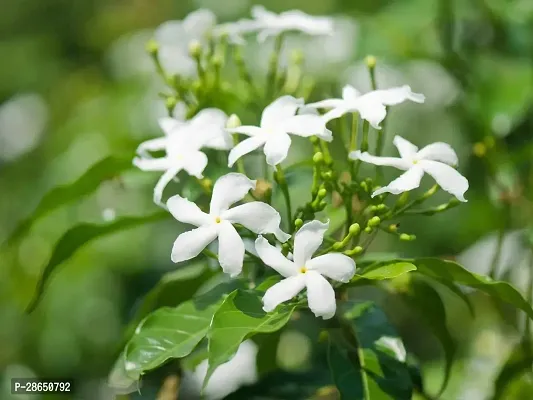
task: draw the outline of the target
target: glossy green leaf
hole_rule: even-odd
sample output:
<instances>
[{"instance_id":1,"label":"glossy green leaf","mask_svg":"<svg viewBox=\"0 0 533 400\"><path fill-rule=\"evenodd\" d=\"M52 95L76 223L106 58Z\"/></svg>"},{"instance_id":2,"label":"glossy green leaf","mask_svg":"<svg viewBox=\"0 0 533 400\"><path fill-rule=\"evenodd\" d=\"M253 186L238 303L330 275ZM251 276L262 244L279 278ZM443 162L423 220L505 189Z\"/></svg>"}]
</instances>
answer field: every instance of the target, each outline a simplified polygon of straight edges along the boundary
<instances>
[{"instance_id":1,"label":"glossy green leaf","mask_svg":"<svg viewBox=\"0 0 533 400\"><path fill-rule=\"evenodd\" d=\"M52 211L84 197L94 192L100 185L104 181L111 179L127 169L131 168L131 157L125 158L107 157L93 165L80 177L75 181L69 184L56 187L46 194L42 199L32 215L21 222L13 232L8 239L7 244L11 245L27 233L35 222L37 220Z\"/></svg>"},{"instance_id":2,"label":"glossy green leaf","mask_svg":"<svg viewBox=\"0 0 533 400\"><path fill-rule=\"evenodd\" d=\"M448 329L446 321L446 312L445 307L437 291L429 284L419 277L411 280L408 291L402 295L408 303L410 308L416 311L421 319L428 327L439 341L443 349L445 361L444 376L440 391L441 394L446 387L449 380L454 357L456 353L457 346Z\"/></svg>"},{"instance_id":3,"label":"glossy green leaf","mask_svg":"<svg viewBox=\"0 0 533 400\"><path fill-rule=\"evenodd\" d=\"M373 264L365 268L363 268L355 274L350 283L355 283L361 280L381 280L392 279L409 272L415 271L417 269L416 266L409 262L396 262L389 264Z\"/></svg>"},{"instance_id":4,"label":"glossy green leaf","mask_svg":"<svg viewBox=\"0 0 533 400\"><path fill-rule=\"evenodd\" d=\"M200 341L205 337L210 325L213 315L223 301L225 295L235 289L239 281L234 281L219 285L203 295L183 303L174 308L168 307L161 308L150 314L139 324L133 336L125 347L124 356L125 369L128 376L133 379L138 379L143 373L158 367L170 359L184 357L190 354Z\"/></svg>"},{"instance_id":5,"label":"glossy green leaf","mask_svg":"<svg viewBox=\"0 0 533 400\"><path fill-rule=\"evenodd\" d=\"M170 215L166 212L157 212L148 216L136 217L124 217L107 224L90 224L86 223L78 225L68 230L61 238L56 245L50 258L38 282L32 299L27 307L26 312L32 312L38 305L44 293L45 288L49 280L56 268L73 255L77 251L89 242L103 236L162 220Z\"/></svg>"},{"instance_id":6,"label":"glossy green leaf","mask_svg":"<svg viewBox=\"0 0 533 400\"><path fill-rule=\"evenodd\" d=\"M270 333L281 329L289 320L296 306L295 305L281 304L274 312L267 313L263 310L262 299L263 291L237 290L229 295L214 315L208 335L209 367L204 382L204 387L216 368L229 360L236 352L240 344L246 339L258 333Z\"/></svg>"},{"instance_id":7,"label":"glossy green leaf","mask_svg":"<svg viewBox=\"0 0 533 400\"><path fill-rule=\"evenodd\" d=\"M408 367L405 361L405 350L402 342L394 328L388 321L386 315L373 302L359 302L351 305L350 309L343 313L344 322L339 326L330 330L330 340L328 352L328 361L332 375L342 400L406 400L411 399L413 388Z\"/></svg>"}]
</instances>

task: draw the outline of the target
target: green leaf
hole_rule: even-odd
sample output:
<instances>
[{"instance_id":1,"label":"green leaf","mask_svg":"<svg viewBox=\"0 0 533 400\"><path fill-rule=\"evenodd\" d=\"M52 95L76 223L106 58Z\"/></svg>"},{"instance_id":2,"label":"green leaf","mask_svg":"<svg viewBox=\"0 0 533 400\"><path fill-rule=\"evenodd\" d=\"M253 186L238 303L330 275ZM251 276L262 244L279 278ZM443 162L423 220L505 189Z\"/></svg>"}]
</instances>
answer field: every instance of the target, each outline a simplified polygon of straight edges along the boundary
<instances>
[{"instance_id":1,"label":"green leaf","mask_svg":"<svg viewBox=\"0 0 533 400\"><path fill-rule=\"evenodd\" d=\"M157 368L171 358L181 358L189 355L201 340L205 337L210 325L213 315L222 302L225 295L235 289L239 282L234 281L219 285L203 295L183 303L176 308L166 307L157 310L146 317L138 326L135 333L126 346L124 352L125 369L128 376L133 379L138 379L144 372Z\"/></svg>"},{"instance_id":2,"label":"green leaf","mask_svg":"<svg viewBox=\"0 0 533 400\"><path fill-rule=\"evenodd\" d=\"M390 325L384 312L371 302L351 303L351 309L342 314L344 319L338 328L330 330L330 341L328 351L328 361L333 378L343 400L406 400L411 399L413 388L405 358L405 350L402 342L394 328Z\"/></svg>"},{"instance_id":3,"label":"green leaf","mask_svg":"<svg viewBox=\"0 0 533 400\"><path fill-rule=\"evenodd\" d=\"M118 219L110 223L101 225L84 223L76 226L68 230L61 238L56 245L48 262L38 282L32 299L27 307L26 312L30 313L37 307L44 293L45 288L52 274L58 266L71 257L77 251L89 242L93 240L109 234L118 232L161 220L169 216L168 212L157 212L148 216L136 217L126 217Z\"/></svg>"},{"instance_id":4,"label":"green leaf","mask_svg":"<svg viewBox=\"0 0 533 400\"><path fill-rule=\"evenodd\" d=\"M40 218L52 211L90 194L94 192L100 185L104 181L111 179L132 166L131 161L131 157L126 158L107 157L90 167L84 174L71 184L59 186L53 189L44 196L35 210L32 215L22 221L13 232L8 239L6 244L11 245L27 233L35 222Z\"/></svg>"},{"instance_id":5,"label":"green leaf","mask_svg":"<svg viewBox=\"0 0 533 400\"><path fill-rule=\"evenodd\" d=\"M444 305L437 291L422 279L420 277L410 280L409 290L402 295L408 303L418 314L442 345L445 358L445 365L444 376L439 395L443 392L447 385L449 380L454 357L457 349L456 344L449 331L446 322L446 313Z\"/></svg>"},{"instance_id":6,"label":"green leaf","mask_svg":"<svg viewBox=\"0 0 533 400\"><path fill-rule=\"evenodd\" d=\"M409 262L395 262L390 264L373 264L368 267L364 268L355 275L352 279L350 283L354 283L360 280L381 280L392 279L409 272L417 270L416 266Z\"/></svg>"},{"instance_id":7,"label":"green leaf","mask_svg":"<svg viewBox=\"0 0 533 400\"><path fill-rule=\"evenodd\" d=\"M244 340L258 333L270 333L281 329L289 320L296 306L288 304L283 304L273 311L267 314L263 309L262 299L263 291L237 290L229 295L214 315L208 335L209 367L204 382L204 387L215 369L220 365L230 360Z\"/></svg>"},{"instance_id":8,"label":"green leaf","mask_svg":"<svg viewBox=\"0 0 533 400\"><path fill-rule=\"evenodd\" d=\"M530 346L522 342L516 345L495 381L493 399L496 400L504 398L504 396L508 387L515 379L523 374L527 371L530 371L533 364L533 357Z\"/></svg>"}]
</instances>

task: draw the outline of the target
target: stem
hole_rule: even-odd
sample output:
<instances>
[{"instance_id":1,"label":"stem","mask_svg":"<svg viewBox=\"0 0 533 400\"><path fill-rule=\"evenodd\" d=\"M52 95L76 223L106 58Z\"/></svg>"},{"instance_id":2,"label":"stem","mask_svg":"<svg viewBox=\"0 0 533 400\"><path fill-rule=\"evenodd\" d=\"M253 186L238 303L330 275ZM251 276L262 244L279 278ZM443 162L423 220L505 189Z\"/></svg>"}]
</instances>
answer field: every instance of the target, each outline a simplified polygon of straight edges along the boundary
<instances>
[{"instance_id":1,"label":"stem","mask_svg":"<svg viewBox=\"0 0 533 400\"><path fill-rule=\"evenodd\" d=\"M361 145L361 152L365 152L368 151L369 144L368 141L368 137L370 125L368 121L364 120L363 125L363 133ZM357 160L355 164L355 168L354 173L352 176L352 180L354 180L358 173L361 164L361 160Z\"/></svg>"},{"instance_id":2,"label":"stem","mask_svg":"<svg viewBox=\"0 0 533 400\"><path fill-rule=\"evenodd\" d=\"M201 252L208 257L218 261L218 256L214 253L206 248Z\"/></svg>"},{"instance_id":3,"label":"stem","mask_svg":"<svg viewBox=\"0 0 533 400\"><path fill-rule=\"evenodd\" d=\"M495 279L498 271L498 265L501 257L501 253L505 231L506 222L502 223L498 231L498 235L497 239L496 250L493 257L490 270L489 275L491 278Z\"/></svg>"},{"instance_id":4,"label":"stem","mask_svg":"<svg viewBox=\"0 0 533 400\"><path fill-rule=\"evenodd\" d=\"M291 202L290 195L288 187L282 167L278 164L276 166L276 170L274 178L280 187L284 196L286 204L289 231L292 231L292 226L293 222L291 212L292 207L291 206Z\"/></svg>"},{"instance_id":5,"label":"stem","mask_svg":"<svg viewBox=\"0 0 533 400\"><path fill-rule=\"evenodd\" d=\"M359 124L358 113L352 113L352 123L350 140L350 144L349 151L355 151L357 148L358 128Z\"/></svg>"},{"instance_id":6,"label":"stem","mask_svg":"<svg viewBox=\"0 0 533 400\"><path fill-rule=\"evenodd\" d=\"M526 294L526 298L529 304L533 304L533 252L531 250L529 260L529 280ZM531 318L526 315L525 329L524 336L524 342L528 344L528 350L531 354L531 342L530 344L531 338Z\"/></svg>"},{"instance_id":7,"label":"stem","mask_svg":"<svg viewBox=\"0 0 533 400\"><path fill-rule=\"evenodd\" d=\"M244 164L244 161L242 157L241 156L238 160L237 158L236 164L238 172L244 175L246 175ZM234 146L237 146L239 143L239 139L237 134L233 134L233 140Z\"/></svg>"},{"instance_id":8,"label":"stem","mask_svg":"<svg viewBox=\"0 0 533 400\"><path fill-rule=\"evenodd\" d=\"M280 34L275 38L274 49L272 55L271 54L269 69L267 75L266 99L270 99L273 95L275 90L277 81L278 69L279 58L281 51L283 43L284 35Z\"/></svg>"},{"instance_id":9,"label":"stem","mask_svg":"<svg viewBox=\"0 0 533 400\"><path fill-rule=\"evenodd\" d=\"M263 261L257 256L247 250L245 250L245 254L249 256L252 259L257 262L261 264L263 264Z\"/></svg>"}]
</instances>

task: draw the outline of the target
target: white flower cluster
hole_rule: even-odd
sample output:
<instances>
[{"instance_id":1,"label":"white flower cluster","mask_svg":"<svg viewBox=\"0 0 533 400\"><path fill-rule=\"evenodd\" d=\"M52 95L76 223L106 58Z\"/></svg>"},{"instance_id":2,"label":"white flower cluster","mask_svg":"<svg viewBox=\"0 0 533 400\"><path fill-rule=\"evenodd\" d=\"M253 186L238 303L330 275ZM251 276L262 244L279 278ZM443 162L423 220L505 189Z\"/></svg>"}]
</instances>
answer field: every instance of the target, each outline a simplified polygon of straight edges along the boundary
<instances>
[{"instance_id":1,"label":"white flower cluster","mask_svg":"<svg viewBox=\"0 0 533 400\"><path fill-rule=\"evenodd\" d=\"M171 197L166 204L170 212L177 220L198 227L178 236L173 246L171 258L176 263L192 259L198 255L214 240L218 238L218 259L223 271L233 277L241 273L246 250L243 241L234 224L240 225L258 236L254 247L262 261L286 278L265 292L263 302L265 311L272 311L280 304L293 298L306 287L309 307L318 316L331 319L336 309L335 294L332 286L326 278L347 283L355 274L355 262L348 256L338 253L331 253L312 258L322 243L328 224L316 220L305 223L294 235L293 260L287 258L261 235L272 234L282 244L292 237L280 230L281 216L272 206L259 201L249 202L229 208L234 204L242 200L250 190L254 190L257 182L240 173L229 173L218 179L213 187L209 213L204 212L193 202L178 195ZM228 117L222 110L205 108L189 121L165 118L158 121L165 136L142 143L138 148L134 164L144 171L164 171L154 190L154 201L161 206L164 187L182 170L195 177L202 178L209 159L201 149L206 148L228 151L228 167L247 154L262 147L268 164L275 167L286 159L291 143L290 134L305 137L316 136L326 141L333 140L332 132L325 127L327 123L348 113L356 113L378 130L386 115L387 107L399 104L407 100L422 103L425 99L423 95L412 92L409 85L362 94L350 86L344 86L341 99L329 99L306 105L303 100L288 96L280 97L265 108L258 126L241 126L228 128ZM386 186L374 192L373 196L386 192L397 194L417 188L424 173L431 175L441 187L461 201L465 201L464 194L468 188L468 181L452 167L457 165L457 155L448 144L437 142L420 149L397 135L393 140L401 158L372 156L366 152L353 151L349 158L377 165L393 166L406 172ZM308 16L298 11L289 11L276 15L256 6L252 12L253 19L217 27L216 32L223 30L235 38L246 32L257 31L260 40L287 30L297 30L310 34L329 34L332 28L329 19ZM250 136L234 147L231 133ZM323 115L308 112L319 108L332 109ZM151 155L155 151L165 151L165 156L156 158ZM195 28L185 20L180 26L184 29Z\"/></svg>"}]
</instances>

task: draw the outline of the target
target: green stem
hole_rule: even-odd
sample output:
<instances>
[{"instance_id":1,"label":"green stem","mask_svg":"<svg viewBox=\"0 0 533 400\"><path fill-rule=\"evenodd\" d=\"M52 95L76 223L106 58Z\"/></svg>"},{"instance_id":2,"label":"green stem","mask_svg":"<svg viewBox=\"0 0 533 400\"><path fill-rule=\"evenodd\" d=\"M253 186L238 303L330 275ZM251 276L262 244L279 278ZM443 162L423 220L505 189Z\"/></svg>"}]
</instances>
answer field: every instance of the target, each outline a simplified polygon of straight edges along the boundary
<instances>
[{"instance_id":1,"label":"green stem","mask_svg":"<svg viewBox=\"0 0 533 400\"><path fill-rule=\"evenodd\" d=\"M286 203L289 232L290 231L292 232L293 227L292 226L293 222L291 210L291 202L289 190L285 177L282 167L278 164L276 165L275 180L281 188Z\"/></svg>"},{"instance_id":2,"label":"green stem","mask_svg":"<svg viewBox=\"0 0 533 400\"><path fill-rule=\"evenodd\" d=\"M204 255L208 257L218 261L218 256L214 253L206 248L202 252Z\"/></svg>"},{"instance_id":3,"label":"green stem","mask_svg":"<svg viewBox=\"0 0 533 400\"><path fill-rule=\"evenodd\" d=\"M363 125L362 139L361 146L361 152L365 153L364 152L368 151L369 144L368 142L368 138L370 125L368 121L364 120ZM358 173L361 164L361 160L357 160L355 164L354 171L352 175L352 180L354 180Z\"/></svg>"},{"instance_id":4,"label":"green stem","mask_svg":"<svg viewBox=\"0 0 533 400\"><path fill-rule=\"evenodd\" d=\"M267 73L267 84L265 96L267 100L272 98L276 87L278 72L278 68L279 58L283 44L284 34L279 34L275 40L273 53L272 53L269 64L269 69Z\"/></svg>"},{"instance_id":5,"label":"green stem","mask_svg":"<svg viewBox=\"0 0 533 400\"><path fill-rule=\"evenodd\" d=\"M244 164L244 161L242 157L241 156L238 160L237 158L236 164L238 172L244 175L246 175ZM237 146L239 143L239 139L237 134L233 134L233 140L234 146Z\"/></svg>"}]
</instances>

